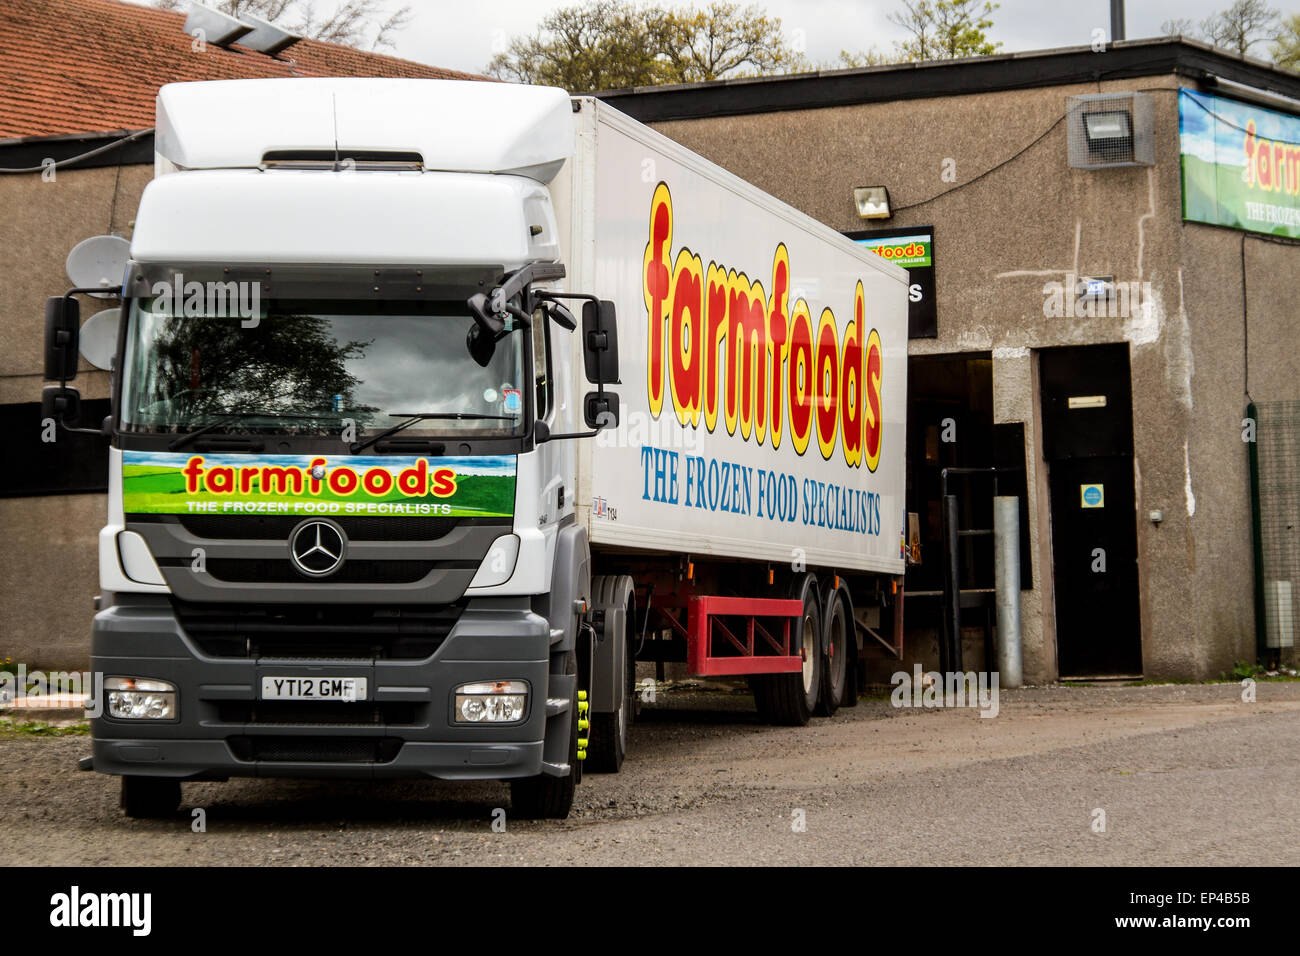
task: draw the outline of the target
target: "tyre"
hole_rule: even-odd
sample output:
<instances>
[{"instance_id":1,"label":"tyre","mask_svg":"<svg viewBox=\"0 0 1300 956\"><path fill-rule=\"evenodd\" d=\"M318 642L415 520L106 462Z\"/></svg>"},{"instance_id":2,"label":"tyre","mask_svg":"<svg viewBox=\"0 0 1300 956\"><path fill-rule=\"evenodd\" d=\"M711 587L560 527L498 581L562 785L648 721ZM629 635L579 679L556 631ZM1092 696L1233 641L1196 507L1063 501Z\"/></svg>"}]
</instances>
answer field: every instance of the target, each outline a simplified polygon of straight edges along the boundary
<instances>
[{"instance_id":1,"label":"tyre","mask_svg":"<svg viewBox=\"0 0 1300 956\"><path fill-rule=\"evenodd\" d=\"M596 607L604 607L608 612L620 606L624 608L623 627L616 632L607 629L604 639L624 642L623 699L620 709L613 713L592 713L590 740L584 769L598 773L619 773L626 753L628 729L633 721L635 705L634 683L635 679L635 662L631 636L635 629L635 603L632 578L624 576L602 576L593 581L593 601Z\"/></svg>"},{"instance_id":2,"label":"tyre","mask_svg":"<svg viewBox=\"0 0 1300 956\"><path fill-rule=\"evenodd\" d=\"M181 786L180 781L172 778L123 775L121 779L121 806L127 817L139 819L153 819L169 817L175 814L181 802Z\"/></svg>"},{"instance_id":3,"label":"tyre","mask_svg":"<svg viewBox=\"0 0 1300 956\"><path fill-rule=\"evenodd\" d=\"M803 601L803 611L800 620L793 625L792 647L798 650L803 660L802 671L798 673L773 675L751 678L751 686L755 688L755 701L761 717L768 723L798 727L807 724L819 701L824 669L821 656L822 602L815 575L803 574L794 579L789 597Z\"/></svg>"},{"instance_id":4,"label":"tyre","mask_svg":"<svg viewBox=\"0 0 1300 956\"><path fill-rule=\"evenodd\" d=\"M851 660L849 642L852 638L851 625L847 603L841 590L837 588L827 594L823 623L825 637L823 644L826 650L823 662L823 681L815 712L819 716L833 716L838 708L845 705L849 691L850 678L849 667Z\"/></svg>"},{"instance_id":5,"label":"tyre","mask_svg":"<svg viewBox=\"0 0 1300 956\"><path fill-rule=\"evenodd\" d=\"M513 780L511 784L511 809L514 816L520 819L563 819L567 817L572 805L580 772L578 757L578 720L579 714L577 681L575 680L569 707L569 734L568 755L569 773L559 778L545 774ZM576 656L571 650L566 656L565 673L577 675Z\"/></svg>"},{"instance_id":6,"label":"tyre","mask_svg":"<svg viewBox=\"0 0 1300 956\"><path fill-rule=\"evenodd\" d=\"M862 682L860 671L860 662L856 639L855 627L852 623L852 615L850 610L850 637L848 645L849 652L846 667L846 680L845 695L840 707L849 708L857 706Z\"/></svg>"}]
</instances>

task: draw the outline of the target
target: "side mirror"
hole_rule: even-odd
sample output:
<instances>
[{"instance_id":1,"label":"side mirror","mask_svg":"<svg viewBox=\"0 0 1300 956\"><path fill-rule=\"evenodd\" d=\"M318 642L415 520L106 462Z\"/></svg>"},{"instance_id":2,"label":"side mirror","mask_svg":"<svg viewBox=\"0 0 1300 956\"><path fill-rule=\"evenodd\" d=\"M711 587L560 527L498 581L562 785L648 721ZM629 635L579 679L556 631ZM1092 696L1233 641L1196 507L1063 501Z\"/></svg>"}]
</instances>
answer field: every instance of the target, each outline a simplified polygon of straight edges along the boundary
<instances>
[{"instance_id":1,"label":"side mirror","mask_svg":"<svg viewBox=\"0 0 1300 956\"><path fill-rule=\"evenodd\" d=\"M70 296L47 297L45 312L45 350L44 377L48 380L68 381L76 377L79 352L79 333L80 319L78 302Z\"/></svg>"},{"instance_id":2,"label":"side mirror","mask_svg":"<svg viewBox=\"0 0 1300 956\"><path fill-rule=\"evenodd\" d=\"M466 345L470 355L479 366L486 368L490 363L495 351L495 338L493 334L487 331L479 324L470 325L467 335Z\"/></svg>"},{"instance_id":3,"label":"side mirror","mask_svg":"<svg viewBox=\"0 0 1300 956\"><path fill-rule=\"evenodd\" d=\"M549 427L545 421L539 420L534 423L533 435L534 445L539 445L550 441L550 434Z\"/></svg>"},{"instance_id":4,"label":"side mirror","mask_svg":"<svg viewBox=\"0 0 1300 956\"><path fill-rule=\"evenodd\" d=\"M584 399L584 417L586 425L593 429L600 429L616 427L619 421L619 398L618 393L600 391L587 393Z\"/></svg>"},{"instance_id":5,"label":"side mirror","mask_svg":"<svg viewBox=\"0 0 1300 956\"><path fill-rule=\"evenodd\" d=\"M81 407L79 390L64 386L45 386L42 391L41 411L42 419L51 419L57 423L74 426L79 420Z\"/></svg>"},{"instance_id":6,"label":"side mirror","mask_svg":"<svg viewBox=\"0 0 1300 956\"><path fill-rule=\"evenodd\" d=\"M586 378L593 384L619 384L619 366L615 304L609 300L601 300L597 303L589 300L584 302L582 313L582 330Z\"/></svg>"},{"instance_id":7,"label":"side mirror","mask_svg":"<svg viewBox=\"0 0 1300 956\"><path fill-rule=\"evenodd\" d=\"M571 311L563 305L557 302L551 302L547 304L547 311L550 319L562 328L570 332L575 330L577 325L576 320Z\"/></svg>"},{"instance_id":8,"label":"side mirror","mask_svg":"<svg viewBox=\"0 0 1300 956\"><path fill-rule=\"evenodd\" d=\"M479 328L493 337L504 330L504 320L489 309L487 294L477 293L467 300L467 306Z\"/></svg>"}]
</instances>

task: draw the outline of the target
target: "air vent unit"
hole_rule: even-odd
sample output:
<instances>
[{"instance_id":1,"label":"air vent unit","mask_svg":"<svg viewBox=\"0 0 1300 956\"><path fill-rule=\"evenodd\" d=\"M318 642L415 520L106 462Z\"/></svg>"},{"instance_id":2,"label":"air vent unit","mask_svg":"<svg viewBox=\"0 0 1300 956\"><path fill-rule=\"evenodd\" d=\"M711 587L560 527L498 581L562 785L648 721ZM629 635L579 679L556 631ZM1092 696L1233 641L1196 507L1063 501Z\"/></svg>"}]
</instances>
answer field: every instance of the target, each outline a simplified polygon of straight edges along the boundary
<instances>
[{"instance_id":1,"label":"air vent unit","mask_svg":"<svg viewBox=\"0 0 1300 956\"><path fill-rule=\"evenodd\" d=\"M1089 169L1154 165L1154 106L1152 97L1146 93L1127 93L1083 94L1068 99L1067 118L1069 163L1072 168Z\"/></svg>"},{"instance_id":2,"label":"air vent unit","mask_svg":"<svg viewBox=\"0 0 1300 956\"><path fill-rule=\"evenodd\" d=\"M247 25L251 25L253 31L240 41L241 46L273 56L303 38L285 30L265 20L247 13L242 13L239 18Z\"/></svg>"},{"instance_id":3,"label":"air vent unit","mask_svg":"<svg viewBox=\"0 0 1300 956\"><path fill-rule=\"evenodd\" d=\"M191 3L183 29L186 34L207 43L223 47L227 46L253 31L255 27L218 11L196 3Z\"/></svg>"}]
</instances>

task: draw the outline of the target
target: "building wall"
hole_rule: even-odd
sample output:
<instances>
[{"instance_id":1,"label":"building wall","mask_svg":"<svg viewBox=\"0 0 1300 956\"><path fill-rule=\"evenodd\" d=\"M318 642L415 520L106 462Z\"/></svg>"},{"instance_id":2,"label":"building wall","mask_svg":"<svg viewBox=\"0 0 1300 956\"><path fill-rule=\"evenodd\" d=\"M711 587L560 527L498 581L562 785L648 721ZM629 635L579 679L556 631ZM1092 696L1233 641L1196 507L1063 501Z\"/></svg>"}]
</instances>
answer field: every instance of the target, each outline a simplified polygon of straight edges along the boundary
<instances>
[{"instance_id":1,"label":"building wall","mask_svg":"<svg viewBox=\"0 0 1300 956\"><path fill-rule=\"evenodd\" d=\"M0 404L39 402L43 381L44 299L63 292L70 286L65 270L66 255L80 239L115 231L129 238L130 225L145 183L152 177L152 166L132 166L57 171L53 181L43 181L39 175L0 175L0 265ZM0 550L0 658L8 656L31 667L84 668L88 663L93 597L98 593L97 536L106 519L103 494L0 498L0 527L5 533L6 547ZM86 399L109 397L109 375L83 363L75 384ZM98 309L82 298L82 321Z\"/></svg>"},{"instance_id":2,"label":"building wall","mask_svg":"<svg viewBox=\"0 0 1300 956\"><path fill-rule=\"evenodd\" d=\"M1241 233L1182 222L1176 78L1169 76L1117 82L658 123L658 130L840 231L885 224L859 221L852 204L852 187L886 184L896 213L889 226L934 225L939 338L910 342L911 355L992 351L995 421L1024 421L1026 432L1033 589L1021 592L1025 679L1039 682L1057 677L1049 516L1039 410L1036 349L1128 341L1131 358L1143 662L1146 676L1206 678L1253 654L1253 604L1248 471L1239 427L1244 411ZM1070 94L1145 90L1155 99L1156 165L1089 171L1068 167L1064 115ZM1255 396L1296 397L1300 359L1275 345L1300 319L1286 309L1288 279L1300 264L1297 247L1245 239L1251 311L1251 388ZM1151 308L1125 317L1063 318L1044 315L1044 284L1069 275L1113 275L1118 282L1150 283ZM1164 512L1159 526L1145 519L1153 508Z\"/></svg>"}]
</instances>

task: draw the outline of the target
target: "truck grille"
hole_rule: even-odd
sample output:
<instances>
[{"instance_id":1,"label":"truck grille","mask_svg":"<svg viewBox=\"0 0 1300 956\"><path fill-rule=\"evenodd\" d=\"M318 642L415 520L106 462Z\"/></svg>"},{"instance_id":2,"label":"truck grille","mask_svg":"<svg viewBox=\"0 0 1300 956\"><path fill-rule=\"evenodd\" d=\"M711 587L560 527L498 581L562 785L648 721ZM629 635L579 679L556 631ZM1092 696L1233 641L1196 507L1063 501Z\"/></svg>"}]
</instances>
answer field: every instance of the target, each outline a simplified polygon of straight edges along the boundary
<instances>
[{"instance_id":1,"label":"truck grille","mask_svg":"<svg viewBox=\"0 0 1300 956\"><path fill-rule=\"evenodd\" d=\"M229 583L251 583L255 582L302 585L309 584L318 587L327 587L333 584L356 584L361 583L396 584L417 582L436 570L477 570L480 561L391 560L347 560L341 569L318 581L311 581L298 572L288 560L231 558L212 557L206 561L207 571L214 579ZM178 562L182 567L189 562L178 558Z\"/></svg>"},{"instance_id":2,"label":"truck grille","mask_svg":"<svg viewBox=\"0 0 1300 956\"><path fill-rule=\"evenodd\" d=\"M184 529L196 537L215 540L287 540L292 531L306 516L243 515L239 516L204 515L180 515L177 520ZM453 530L462 519L446 517L410 517L330 516L352 541L430 541L442 538ZM140 520L142 516L132 515L132 521Z\"/></svg>"},{"instance_id":3,"label":"truck grille","mask_svg":"<svg viewBox=\"0 0 1300 956\"><path fill-rule=\"evenodd\" d=\"M217 704L218 720L222 723L299 726L414 726L422 723L422 713L426 705L408 702L393 702L377 703L361 701L350 703L336 703L316 701L224 701Z\"/></svg>"},{"instance_id":4,"label":"truck grille","mask_svg":"<svg viewBox=\"0 0 1300 956\"><path fill-rule=\"evenodd\" d=\"M207 657L242 658L361 660L381 659L423 660L435 653L455 625L464 609L464 603L436 606L352 606L198 604L172 598L173 607L183 630Z\"/></svg>"}]
</instances>

